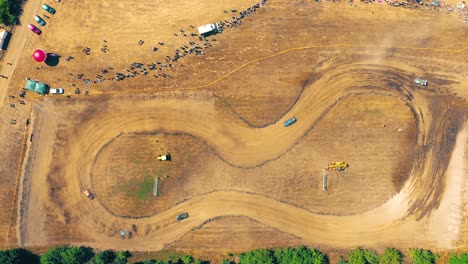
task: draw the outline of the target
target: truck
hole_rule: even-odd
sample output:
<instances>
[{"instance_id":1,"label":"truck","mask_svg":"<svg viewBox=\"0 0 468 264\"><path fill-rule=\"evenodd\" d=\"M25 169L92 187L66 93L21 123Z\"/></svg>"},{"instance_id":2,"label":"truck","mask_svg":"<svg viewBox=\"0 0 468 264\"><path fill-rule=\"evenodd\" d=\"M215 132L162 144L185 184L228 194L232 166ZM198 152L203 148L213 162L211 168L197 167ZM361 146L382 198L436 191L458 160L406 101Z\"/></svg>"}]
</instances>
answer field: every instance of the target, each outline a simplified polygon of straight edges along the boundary
<instances>
[{"instance_id":1,"label":"truck","mask_svg":"<svg viewBox=\"0 0 468 264\"><path fill-rule=\"evenodd\" d=\"M204 37L210 35L215 34L219 32L219 25L216 23L211 23L213 24L208 24L198 27L198 31L200 35Z\"/></svg>"},{"instance_id":2,"label":"truck","mask_svg":"<svg viewBox=\"0 0 468 264\"><path fill-rule=\"evenodd\" d=\"M45 95L49 93L50 86L44 83L40 82L36 80L31 80L33 79L26 78L26 82L25 89L28 90L36 92L42 95Z\"/></svg>"},{"instance_id":3,"label":"truck","mask_svg":"<svg viewBox=\"0 0 468 264\"><path fill-rule=\"evenodd\" d=\"M423 86L427 86L428 85L428 81L426 80L424 80L418 77L419 78L415 78L414 81L416 83Z\"/></svg>"},{"instance_id":4,"label":"truck","mask_svg":"<svg viewBox=\"0 0 468 264\"><path fill-rule=\"evenodd\" d=\"M290 126L296 122L298 120L294 117L291 118L287 120L283 123L283 126L286 127Z\"/></svg>"},{"instance_id":5,"label":"truck","mask_svg":"<svg viewBox=\"0 0 468 264\"><path fill-rule=\"evenodd\" d=\"M85 195L88 199L93 200L95 198L93 194L88 190L83 190L83 194L85 194Z\"/></svg>"}]
</instances>

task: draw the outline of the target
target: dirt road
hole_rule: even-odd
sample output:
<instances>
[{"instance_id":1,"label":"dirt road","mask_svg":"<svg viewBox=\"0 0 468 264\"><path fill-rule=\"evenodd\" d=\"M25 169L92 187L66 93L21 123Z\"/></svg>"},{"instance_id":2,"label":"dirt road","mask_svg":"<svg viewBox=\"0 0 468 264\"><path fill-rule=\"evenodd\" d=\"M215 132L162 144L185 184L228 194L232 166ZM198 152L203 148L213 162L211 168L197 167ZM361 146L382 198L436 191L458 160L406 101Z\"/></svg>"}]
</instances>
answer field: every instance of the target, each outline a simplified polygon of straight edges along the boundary
<instances>
[{"instance_id":1,"label":"dirt road","mask_svg":"<svg viewBox=\"0 0 468 264\"><path fill-rule=\"evenodd\" d=\"M3 87L0 91L0 99L1 105L4 105L5 98L9 90L11 77L13 76L16 67L21 67L21 65L18 65L19 60L25 51L24 50L25 43L32 37L34 37L32 32L27 28L27 24L31 23L35 14L36 14L40 7L40 1L35 0L24 2L23 12L20 19L21 25L15 27L6 53L2 59L0 67L2 74L10 78L7 79L0 79L0 87ZM9 62L13 65L8 65Z\"/></svg>"}]
</instances>

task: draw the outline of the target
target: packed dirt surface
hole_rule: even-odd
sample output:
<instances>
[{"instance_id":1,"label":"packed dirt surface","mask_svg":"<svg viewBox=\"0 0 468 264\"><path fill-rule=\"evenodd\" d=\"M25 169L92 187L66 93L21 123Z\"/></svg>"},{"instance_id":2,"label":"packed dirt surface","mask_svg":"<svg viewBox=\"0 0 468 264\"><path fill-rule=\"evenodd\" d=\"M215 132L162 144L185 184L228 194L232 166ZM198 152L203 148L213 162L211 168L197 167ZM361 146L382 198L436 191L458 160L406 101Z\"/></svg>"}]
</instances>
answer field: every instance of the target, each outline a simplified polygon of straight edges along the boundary
<instances>
[{"instance_id":1,"label":"packed dirt surface","mask_svg":"<svg viewBox=\"0 0 468 264\"><path fill-rule=\"evenodd\" d=\"M226 217L211 219L200 228L195 229L178 240L167 246L167 248L182 251L191 251L195 249L192 241L200 241L201 243L196 247L201 248L208 252L215 253L245 252L253 248L271 248L301 245L303 242L301 238L287 234L248 218L240 216L226 216Z\"/></svg>"},{"instance_id":2,"label":"packed dirt surface","mask_svg":"<svg viewBox=\"0 0 468 264\"><path fill-rule=\"evenodd\" d=\"M242 18L230 20L257 2L253 1L112 1L83 1L53 3L58 12L50 18L42 36L29 36L10 81L2 109L3 133L2 199L10 209L0 214L6 245L39 246L58 244L81 244L104 249L147 251L169 249L222 252L304 244L317 247L352 248L356 246L447 249L468 247L467 208L468 183L466 169L468 74L468 27L461 16L464 11L446 12L446 6L437 9L393 7L385 4L343 3L272 0L251 10ZM26 76L66 89L64 96L39 96L28 91L26 106L6 107L13 102ZM33 64L29 55L38 47L61 55L54 65ZM224 27L221 33L202 39L195 35L197 26L218 21ZM345 160L350 166L341 172L325 170L328 163ZM415 76L428 80L428 87L415 84ZM296 116L297 123L284 128L283 121ZM172 161L158 161L158 155L171 153ZM175 216L188 211L189 218L179 222ZM82 193L90 190L96 197L91 201ZM158 196L153 195L154 179L158 179ZM327 190L323 190L323 173L328 175ZM124 239L119 234L120 230L127 231Z\"/></svg>"},{"instance_id":3,"label":"packed dirt surface","mask_svg":"<svg viewBox=\"0 0 468 264\"><path fill-rule=\"evenodd\" d=\"M104 206L113 214L121 216L148 216L166 210L187 198L218 190L235 190L241 192L256 193L282 201L294 204L309 211L340 215L360 213L382 204L400 190L411 168L408 162L415 155L414 148L416 138L414 118L413 114L408 106L390 96L368 95L352 95L344 99L328 112L315 128L303 136L300 144L296 144L278 158L259 167L247 168L229 163L218 150L210 148L211 144L194 134L174 133L161 134L157 131L140 134L120 134L108 142L99 153L91 170L91 187L97 193ZM322 191L322 169L332 160L346 160L353 164L352 169L340 173L335 171L329 172L328 192ZM158 156L167 152L172 153L172 162L155 162ZM152 195L153 178L160 178L158 198ZM221 109L212 108L213 113L224 117L228 124L228 115ZM217 105L217 99L207 98L207 105ZM368 140L364 143L356 139L360 136ZM154 100L152 104L161 105L162 101ZM177 104L183 100L179 99L170 103ZM386 156L377 155L376 149ZM72 133L63 138L72 137ZM297 186L291 189L286 186Z\"/></svg>"}]
</instances>

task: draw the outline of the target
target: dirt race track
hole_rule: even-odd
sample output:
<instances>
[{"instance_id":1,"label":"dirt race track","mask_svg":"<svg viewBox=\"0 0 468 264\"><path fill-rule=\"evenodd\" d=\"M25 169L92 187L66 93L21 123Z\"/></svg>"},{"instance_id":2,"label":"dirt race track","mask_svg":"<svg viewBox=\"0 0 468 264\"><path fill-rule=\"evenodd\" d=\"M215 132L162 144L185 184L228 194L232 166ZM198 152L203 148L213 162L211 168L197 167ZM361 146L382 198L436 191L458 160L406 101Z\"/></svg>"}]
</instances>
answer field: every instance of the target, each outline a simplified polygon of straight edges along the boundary
<instances>
[{"instance_id":1,"label":"dirt race track","mask_svg":"<svg viewBox=\"0 0 468 264\"><path fill-rule=\"evenodd\" d=\"M6 190L15 179L20 183L12 199L12 192L2 192L2 199L10 210L1 212L0 217L12 220L0 228L7 233L4 245L41 246L64 243L81 244L103 249L150 251L165 249L182 249L198 251L235 251L261 247L305 245L335 248L372 247L423 247L435 249L467 248L468 244L468 180L467 165L468 28L459 13L398 7L377 4L271 0L243 20L238 27L226 28L222 34L208 37L208 45L191 34L194 30L191 26L226 20L257 2L253 1L129 1L64 1L55 5L58 13L49 20L42 37L30 36L9 84L9 93L16 94L27 76L38 79L57 87L64 87L68 96L39 96L28 93L26 107L16 113L4 106L4 124L13 114L20 121L31 120L30 126L19 124L10 131L3 127L4 138L15 138L24 144L16 146L5 140L3 172L8 172L8 181L0 182L0 190ZM30 51L38 46L61 55L58 65L41 68L30 62ZM163 60L178 48L183 54L189 41L198 41L207 54L198 56L191 54L178 60ZM343 172L329 172L329 191L322 191L322 172L328 163L343 160L351 165ZM160 181L159 197L152 196L152 182L158 176ZM132 70L139 73L120 81L111 80L115 73L131 74ZM419 76L430 81L427 87L416 85L412 79ZM168 151L174 158L169 162L158 161L157 156ZM83 189L91 189L97 197L91 201L83 195ZM283 122L294 115L298 122L285 129ZM174 218L183 211L191 217L178 223ZM143 68L126 70L134 61L146 64ZM89 95L73 94L74 87L89 91ZM122 240L118 230L125 230L129 236ZM91 55L81 53L84 47L91 47ZM128 15L123 16L130 4L134 7ZM101 73L107 80L94 82ZM82 82L90 78L90 86ZM109 50L100 51L104 44Z\"/></svg>"}]
</instances>

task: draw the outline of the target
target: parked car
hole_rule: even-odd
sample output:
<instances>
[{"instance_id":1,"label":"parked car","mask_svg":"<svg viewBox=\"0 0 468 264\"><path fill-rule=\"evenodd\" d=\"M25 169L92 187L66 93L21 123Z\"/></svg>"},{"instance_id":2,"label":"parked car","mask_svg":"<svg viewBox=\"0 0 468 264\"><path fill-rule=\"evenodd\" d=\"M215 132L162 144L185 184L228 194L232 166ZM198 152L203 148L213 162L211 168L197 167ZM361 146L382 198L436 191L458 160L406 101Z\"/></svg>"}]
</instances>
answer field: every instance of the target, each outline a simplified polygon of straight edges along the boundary
<instances>
[{"instance_id":1,"label":"parked car","mask_svg":"<svg viewBox=\"0 0 468 264\"><path fill-rule=\"evenodd\" d=\"M49 94L62 94L64 93L64 89L62 88L52 88L49 90Z\"/></svg>"},{"instance_id":2,"label":"parked car","mask_svg":"<svg viewBox=\"0 0 468 264\"><path fill-rule=\"evenodd\" d=\"M45 26L46 24L46 23L41 17L36 15L34 18L37 22L39 24L42 26Z\"/></svg>"},{"instance_id":3,"label":"parked car","mask_svg":"<svg viewBox=\"0 0 468 264\"><path fill-rule=\"evenodd\" d=\"M183 213L178 215L176 219L178 220L176 221L181 221L189 217L189 214L186 212Z\"/></svg>"},{"instance_id":4,"label":"parked car","mask_svg":"<svg viewBox=\"0 0 468 264\"><path fill-rule=\"evenodd\" d=\"M48 5L47 4L43 4L42 8L48 12L52 14L55 14L56 12L56 10Z\"/></svg>"},{"instance_id":5,"label":"parked car","mask_svg":"<svg viewBox=\"0 0 468 264\"><path fill-rule=\"evenodd\" d=\"M40 35L42 32L40 29L35 26L31 24L29 24L28 27L31 31L38 35Z\"/></svg>"},{"instance_id":6,"label":"parked car","mask_svg":"<svg viewBox=\"0 0 468 264\"><path fill-rule=\"evenodd\" d=\"M93 200L95 198L93 194L89 191L88 190L84 190L83 192L87 198L90 198L88 199Z\"/></svg>"},{"instance_id":7,"label":"parked car","mask_svg":"<svg viewBox=\"0 0 468 264\"><path fill-rule=\"evenodd\" d=\"M416 83L423 86L427 86L428 84L428 82L429 81L418 78L415 78L414 81Z\"/></svg>"},{"instance_id":8,"label":"parked car","mask_svg":"<svg viewBox=\"0 0 468 264\"><path fill-rule=\"evenodd\" d=\"M287 127L295 123L297 120L295 117L293 117L289 119L284 122L283 125L285 127Z\"/></svg>"}]
</instances>

